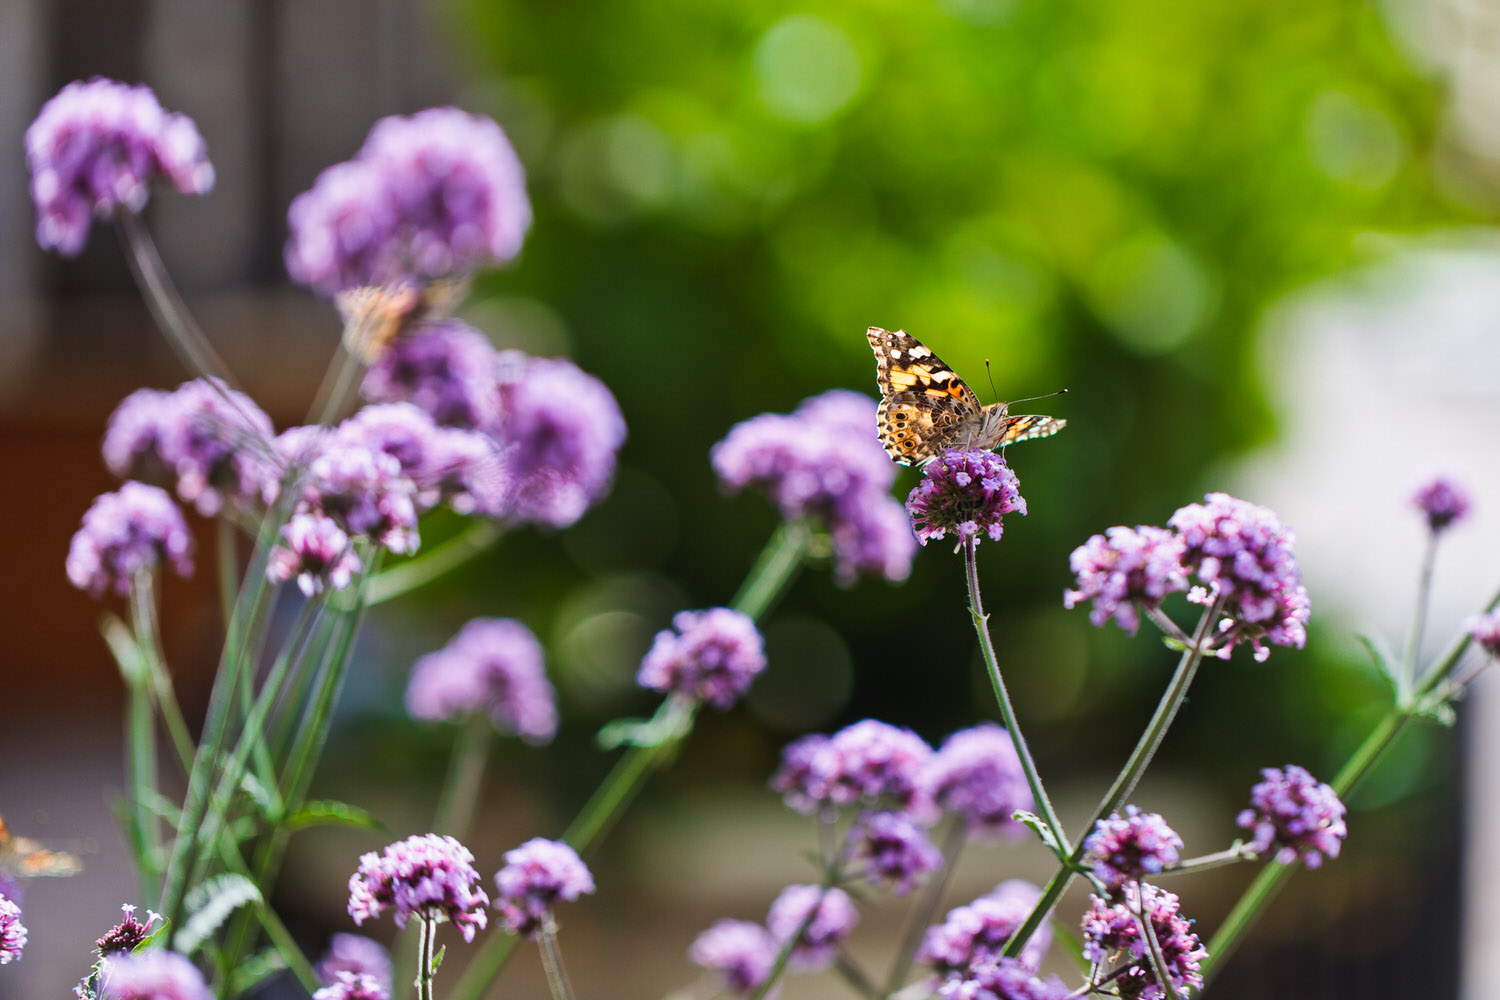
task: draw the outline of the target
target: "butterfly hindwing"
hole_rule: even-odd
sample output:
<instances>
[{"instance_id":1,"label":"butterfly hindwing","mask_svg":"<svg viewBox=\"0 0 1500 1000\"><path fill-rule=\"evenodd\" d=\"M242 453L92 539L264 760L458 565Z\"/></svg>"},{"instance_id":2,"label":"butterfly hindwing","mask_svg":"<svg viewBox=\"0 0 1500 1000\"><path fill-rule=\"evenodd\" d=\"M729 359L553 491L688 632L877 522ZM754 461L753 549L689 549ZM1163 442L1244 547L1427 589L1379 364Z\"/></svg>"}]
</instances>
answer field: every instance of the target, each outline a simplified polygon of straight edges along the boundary
<instances>
[{"instance_id":1,"label":"butterfly hindwing","mask_svg":"<svg viewBox=\"0 0 1500 1000\"><path fill-rule=\"evenodd\" d=\"M877 413L877 427L879 439L893 460L903 465L919 465L935 456L948 447L973 423L973 414L961 401L950 396L936 396L923 392L906 391L893 394L881 401Z\"/></svg>"}]
</instances>

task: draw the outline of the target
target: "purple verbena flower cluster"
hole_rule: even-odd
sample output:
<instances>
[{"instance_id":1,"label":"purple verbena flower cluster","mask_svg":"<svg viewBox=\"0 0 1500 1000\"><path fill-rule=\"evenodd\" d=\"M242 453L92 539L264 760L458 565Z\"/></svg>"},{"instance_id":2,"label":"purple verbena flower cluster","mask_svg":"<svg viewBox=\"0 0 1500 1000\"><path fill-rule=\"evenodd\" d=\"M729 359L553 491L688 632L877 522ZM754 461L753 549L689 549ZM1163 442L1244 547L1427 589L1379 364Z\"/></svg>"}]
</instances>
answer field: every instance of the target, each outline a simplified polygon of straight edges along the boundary
<instances>
[{"instance_id":1,"label":"purple verbena flower cluster","mask_svg":"<svg viewBox=\"0 0 1500 1000\"><path fill-rule=\"evenodd\" d=\"M1111 618L1128 633L1134 634L1139 626L1138 604L1155 607L1170 593L1184 591L1188 588L1187 569L1183 564L1185 546L1181 538L1166 529L1149 526L1132 528L1117 526L1108 529L1105 535L1095 535L1072 553L1069 563L1078 580L1077 589L1065 592L1064 603L1069 610L1081 601L1093 601L1090 619L1095 626L1102 626Z\"/></svg>"},{"instance_id":2,"label":"purple verbena flower cluster","mask_svg":"<svg viewBox=\"0 0 1500 1000\"><path fill-rule=\"evenodd\" d=\"M828 968L834 960L838 946L852 931L859 921L859 914L850 895L840 888L807 884L787 886L773 901L767 915L766 926L775 940L782 945L795 937L796 942L790 953L789 966L801 972L816 972ZM805 921L807 926L798 934Z\"/></svg>"},{"instance_id":3,"label":"purple verbena flower cluster","mask_svg":"<svg viewBox=\"0 0 1500 1000\"><path fill-rule=\"evenodd\" d=\"M491 439L481 433L438 425L426 411L409 402L368 405L338 427L333 439L338 443L352 443L392 457L399 463L402 473L416 486L416 502L420 513L445 501L459 513L500 516L505 512L507 485L500 452Z\"/></svg>"},{"instance_id":4,"label":"purple verbena flower cluster","mask_svg":"<svg viewBox=\"0 0 1500 1000\"><path fill-rule=\"evenodd\" d=\"M389 1000L391 990L373 976L345 971L341 971L336 974L334 981L313 992L312 1000Z\"/></svg>"},{"instance_id":5,"label":"purple verbena flower cluster","mask_svg":"<svg viewBox=\"0 0 1500 1000\"><path fill-rule=\"evenodd\" d=\"M70 582L98 598L109 590L123 597L129 593L136 573L149 572L166 562L181 576L191 575L194 543L180 510L162 489L135 482L127 482L117 491L98 496L84 515L81 528L73 537L65 565Z\"/></svg>"},{"instance_id":6,"label":"purple verbena flower cluster","mask_svg":"<svg viewBox=\"0 0 1500 1000\"><path fill-rule=\"evenodd\" d=\"M523 167L500 126L490 119L445 107L428 109L408 117L392 116L377 121L355 158L326 169L290 206L286 266L293 279L328 296L350 288L468 274L483 266L507 262L518 254L531 218Z\"/></svg>"},{"instance_id":7,"label":"purple verbena flower cluster","mask_svg":"<svg viewBox=\"0 0 1500 1000\"><path fill-rule=\"evenodd\" d=\"M366 399L376 402L410 402L427 412L438 425L474 430L493 427L499 415L499 387L496 378L496 350L485 335L457 319L423 325L396 340L368 369L361 390Z\"/></svg>"},{"instance_id":8,"label":"purple verbena flower cluster","mask_svg":"<svg viewBox=\"0 0 1500 1000\"><path fill-rule=\"evenodd\" d=\"M38 216L36 238L41 247L72 256L83 250L93 218L105 218L118 209L138 214L148 202L151 181L160 177L181 193L202 194L213 188L214 172L202 137L193 121L183 114L165 112L151 89L98 77L68 84L45 104L24 135L33 198Z\"/></svg>"},{"instance_id":9,"label":"purple verbena flower cluster","mask_svg":"<svg viewBox=\"0 0 1500 1000\"><path fill-rule=\"evenodd\" d=\"M373 939L356 934L340 933L332 936L328 951L316 965L314 971L319 981L325 985L335 985L341 973L349 973L362 978L373 978L389 995L394 981L393 965L387 950Z\"/></svg>"},{"instance_id":10,"label":"purple verbena flower cluster","mask_svg":"<svg viewBox=\"0 0 1500 1000\"><path fill-rule=\"evenodd\" d=\"M848 860L862 864L864 877L873 885L887 885L898 894L905 895L927 874L940 868L943 862L942 855L932 843L923 829L907 815L899 812L883 811L865 813L859 817L848 835Z\"/></svg>"},{"instance_id":11,"label":"purple verbena flower cluster","mask_svg":"<svg viewBox=\"0 0 1500 1000\"><path fill-rule=\"evenodd\" d=\"M332 519L317 513L303 512L296 514L281 528L278 543L269 554L266 573L273 583L283 583L296 579L299 590L309 598L328 589L343 590L363 567L347 533Z\"/></svg>"},{"instance_id":12,"label":"purple verbena flower cluster","mask_svg":"<svg viewBox=\"0 0 1500 1000\"><path fill-rule=\"evenodd\" d=\"M966 971L964 976L951 979L943 983L937 994L942 1000L1067 1000L1071 993L1056 976L1043 980L1023 962L1006 956L981 961Z\"/></svg>"},{"instance_id":13,"label":"purple verbena flower cluster","mask_svg":"<svg viewBox=\"0 0 1500 1000\"><path fill-rule=\"evenodd\" d=\"M1121 995L1148 1000L1161 1000L1168 995L1157 980L1148 957L1149 946L1142 932L1140 913L1149 921L1174 990L1179 996L1204 985L1199 966L1208 954L1191 928L1193 922L1181 916L1179 897L1148 883L1128 883L1124 890L1124 901L1117 904L1091 895L1091 907L1083 918L1084 957L1092 962L1106 963L1121 954L1130 965L1129 971L1118 979Z\"/></svg>"},{"instance_id":14,"label":"purple verbena flower cluster","mask_svg":"<svg viewBox=\"0 0 1500 1000\"><path fill-rule=\"evenodd\" d=\"M744 613L727 608L715 608L702 611L683 611L674 616L672 629L658 632L640 667L636 681L643 687L673 694L692 701L704 701L722 710L731 707L766 666L763 640L752 619Z\"/></svg>"},{"instance_id":15,"label":"purple verbena flower cluster","mask_svg":"<svg viewBox=\"0 0 1500 1000\"><path fill-rule=\"evenodd\" d=\"M837 578L846 585L862 573L877 573L895 582L906 578L917 548L896 501L888 495L897 473L873 434L876 404L866 396L846 390L834 390L805 400L792 414L763 414L737 424L711 449L711 463L723 487L732 493L751 487L763 490L784 519L815 519L827 530L832 544Z\"/></svg>"},{"instance_id":16,"label":"purple verbena flower cluster","mask_svg":"<svg viewBox=\"0 0 1500 1000\"><path fill-rule=\"evenodd\" d=\"M960 818L970 835L993 837L1021 832L1025 827L1013 818L1015 812L1032 810L1035 804L1013 743L1005 729L992 723L983 724L951 734L925 768L921 780L925 795L938 806Z\"/></svg>"},{"instance_id":17,"label":"purple verbena flower cluster","mask_svg":"<svg viewBox=\"0 0 1500 1000\"><path fill-rule=\"evenodd\" d=\"M509 933L532 936L542 931L556 902L575 901L580 895L594 893L595 885L590 871L571 846L563 842L537 837L504 854L505 865L495 875L497 890L494 906L499 912L502 925Z\"/></svg>"},{"instance_id":18,"label":"purple verbena flower cluster","mask_svg":"<svg viewBox=\"0 0 1500 1000\"><path fill-rule=\"evenodd\" d=\"M1026 502L1019 492L1018 479L1001 456L988 451L955 449L944 452L925 466L921 482L912 490L905 504L916 537L921 544L953 534L960 545L971 539L977 544L982 534L997 542L1003 535L1003 515L1009 513L1026 514Z\"/></svg>"},{"instance_id":19,"label":"purple verbena flower cluster","mask_svg":"<svg viewBox=\"0 0 1500 1000\"><path fill-rule=\"evenodd\" d=\"M696 937L689 948L689 956L694 963L716 973L723 986L733 994L744 996L755 992L768 979L776 960L780 946L768 929L754 922L725 919L719 921Z\"/></svg>"},{"instance_id":20,"label":"purple verbena flower cluster","mask_svg":"<svg viewBox=\"0 0 1500 1000\"><path fill-rule=\"evenodd\" d=\"M444 648L419 658L413 669L405 695L407 709L414 718L432 721L458 718L486 712L497 726L533 743L547 743L557 731L557 715L554 690L545 673L543 649L535 636L524 624L510 619L480 618L470 620Z\"/></svg>"},{"instance_id":21,"label":"purple verbena flower cluster","mask_svg":"<svg viewBox=\"0 0 1500 1000\"><path fill-rule=\"evenodd\" d=\"M22 912L18 904L5 895L0 895L0 966L19 960L27 941L27 929L21 920Z\"/></svg>"},{"instance_id":22,"label":"purple verbena flower cluster","mask_svg":"<svg viewBox=\"0 0 1500 1000\"><path fill-rule=\"evenodd\" d=\"M1124 817L1117 813L1098 821L1083 843L1083 860L1111 892L1119 891L1127 882L1138 881L1147 875L1155 875L1179 861L1183 841L1159 814L1142 812L1134 805L1126 805Z\"/></svg>"},{"instance_id":23,"label":"purple verbena flower cluster","mask_svg":"<svg viewBox=\"0 0 1500 1000\"><path fill-rule=\"evenodd\" d=\"M1024 922L1041 897L1041 890L1030 882L1014 879L998 884L992 891L968 904L950 910L942 923L928 929L916 955L916 961L929 965L946 977L962 976L974 964L1000 959L1007 941ZM1033 971L1039 968L1051 943L1050 922L1043 922L1027 942L1019 957L1024 966Z\"/></svg>"},{"instance_id":24,"label":"purple verbena flower cluster","mask_svg":"<svg viewBox=\"0 0 1500 1000\"><path fill-rule=\"evenodd\" d=\"M784 748L782 765L770 781L773 788L782 793L789 807L807 814L828 806L846 806L861 802L871 805L887 799L901 808L924 813L923 772L933 757L933 750L915 733L870 718L849 726L830 737L815 734L798 740Z\"/></svg>"},{"instance_id":25,"label":"purple verbena flower cluster","mask_svg":"<svg viewBox=\"0 0 1500 1000\"><path fill-rule=\"evenodd\" d=\"M348 912L358 926L391 908L397 926L404 928L411 917L427 920L450 920L467 941L472 941L477 930L487 926L486 897L470 851L452 837L430 834L414 836L387 846L382 853L369 852L361 856L359 868L350 878Z\"/></svg>"},{"instance_id":26,"label":"purple verbena flower cluster","mask_svg":"<svg viewBox=\"0 0 1500 1000\"><path fill-rule=\"evenodd\" d=\"M1263 779L1251 790L1251 805L1237 816L1236 825L1253 832L1250 848L1262 856L1274 855L1276 861L1287 865L1300 858L1309 868L1318 868L1325 858L1336 858L1347 832L1344 816L1347 810L1332 787L1319 781L1300 766L1288 765L1285 769L1267 768L1262 770Z\"/></svg>"},{"instance_id":27,"label":"purple verbena flower cluster","mask_svg":"<svg viewBox=\"0 0 1500 1000\"><path fill-rule=\"evenodd\" d=\"M1422 485L1413 496L1411 502L1423 515L1431 532L1435 534L1457 525L1467 517L1472 506L1468 493L1457 481L1445 476L1437 476Z\"/></svg>"},{"instance_id":28,"label":"purple verbena flower cluster","mask_svg":"<svg viewBox=\"0 0 1500 1000\"><path fill-rule=\"evenodd\" d=\"M1500 609L1483 614L1472 616L1465 621L1464 626L1471 638L1491 657L1500 657Z\"/></svg>"},{"instance_id":29,"label":"purple verbena flower cluster","mask_svg":"<svg viewBox=\"0 0 1500 1000\"><path fill-rule=\"evenodd\" d=\"M123 919L96 942L96 949L101 956L120 953L131 953L151 935L153 925L163 918L158 914L148 909L146 922L138 921L134 916L136 907L129 904L122 904Z\"/></svg>"},{"instance_id":30,"label":"purple verbena flower cluster","mask_svg":"<svg viewBox=\"0 0 1500 1000\"><path fill-rule=\"evenodd\" d=\"M153 948L137 953L115 955L104 961L100 982L99 1000L213 1000L213 996L202 975L189 959L178 953L159 948Z\"/></svg>"}]
</instances>

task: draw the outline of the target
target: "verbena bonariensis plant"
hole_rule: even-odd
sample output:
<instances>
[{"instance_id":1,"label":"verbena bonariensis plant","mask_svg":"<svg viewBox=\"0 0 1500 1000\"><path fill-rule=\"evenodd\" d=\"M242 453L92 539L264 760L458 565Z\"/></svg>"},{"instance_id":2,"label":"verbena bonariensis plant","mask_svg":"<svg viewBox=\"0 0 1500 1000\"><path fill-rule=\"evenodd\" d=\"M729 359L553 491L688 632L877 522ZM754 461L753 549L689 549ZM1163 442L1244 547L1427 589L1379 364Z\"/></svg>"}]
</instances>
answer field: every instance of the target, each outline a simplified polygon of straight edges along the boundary
<instances>
[{"instance_id":1,"label":"verbena bonariensis plant","mask_svg":"<svg viewBox=\"0 0 1500 1000\"><path fill-rule=\"evenodd\" d=\"M191 120L162 110L150 90L100 79L72 84L47 103L26 136L41 245L69 255L82 249L94 220L113 219L146 300L194 378L172 391L138 390L117 407L103 440L105 464L127 482L90 506L66 560L70 580L95 595L125 598L129 620L110 618L104 630L129 692L123 829L151 909L106 931L76 993L106 1000L236 997L285 969L319 1000L389 998L404 978L374 940L342 933L314 965L268 902L291 832L323 821L378 828L357 806L307 799L364 611L434 579L525 524L565 530L607 492L626 425L607 387L569 362L502 351L447 312L470 273L516 256L531 220L521 165L497 123L447 107L379 121L354 159L327 169L291 206L286 261L291 277L339 304L345 335L306 424L279 432L224 367L181 303L139 217L154 181L202 194L214 180L203 140ZM542 645L521 621L479 618L413 667L405 704L416 720L458 723L453 759L431 828L350 861L348 913L356 926L385 915L415 931L411 976L422 1000L434 996L438 925L450 922L468 943L497 920L449 997L477 1000L495 979L518 938L537 941L554 997L572 998L559 947L557 909L595 891L585 860L652 772L669 762L703 706L729 709L767 665L758 624L803 565L827 555L839 581L905 578L920 543L953 537L968 585L971 618L1004 726L982 720L932 747L912 731L873 718L789 744L770 785L816 824L815 879L780 890L762 923L726 918L693 940L688 954L735 995L763 998L787 975L833 971L859 996L988 1000L1074 996L1179 997L1203 989L1289 872L1339 855L1347 796L1404 727L1419 719L1449 720L1453 701L1500 647L1497 597L1434 662L1419 663L1435 543L1469 508L1461 489L1438 480L1415 498L1431 529L1410 640L1401 658L1370 645L1395 694L1388 712L1330 784L1294 765L1266 768L1236 820L1245 837L1195 858L1164 818L1127 801L1171 725L1203 660L1305 644L1309 609L1290 533L1271 511L1217 492L1178 510L1163 526L1113 527L1074 550L1067 607L1089 604L1091 622L1135 632L1148 621L1179 654L1177 667L1137 746L1080 831L1060 823L1008 698L978 587L979 543L1001 541L1004 514L1027 512L1015 474L998 454L953 449L932 460L903 508L890 494L896 472L876 441L872 400L840 389L737 425L712 449L711 464L725 490L761 490L783 518L737 593L722 607L680 612L643 655L637 682L664 696L654 717L610 724L600 738L620 758L559 839L534 838L506 853L489 893L463 838L495 733L544 745L559 723ZM157 577L193 570L193 538L178 502L215 521L227 636L197 739L179 709L157 630ZM950 871L967 841L1025 838L1029 828L1055 857L1058 870L1044 887L1013 879L938 918ZM1263 867L1206 947L1162 879L1237 861ZM906 932L879 974L858 966L843 943L884 892L913 896ZM0 881L0 965L19 958L27 940L14 884ZM429 553L420 551L421 515L441 505L472 519L469 528ZM1055 939L1073 941L1082 981L1076 988L1039 972ZM1054 907L1074 877L1095 890L1076 936ZM278 602L295 608L295 625L273 645L268 623ZM180 801L162 791L167 769L182 774ZM253 541L243 571L235 560L241 532ZM1182 625L1171 609L1196 607L1197 623Z\"/></svg>"}]
</instances>

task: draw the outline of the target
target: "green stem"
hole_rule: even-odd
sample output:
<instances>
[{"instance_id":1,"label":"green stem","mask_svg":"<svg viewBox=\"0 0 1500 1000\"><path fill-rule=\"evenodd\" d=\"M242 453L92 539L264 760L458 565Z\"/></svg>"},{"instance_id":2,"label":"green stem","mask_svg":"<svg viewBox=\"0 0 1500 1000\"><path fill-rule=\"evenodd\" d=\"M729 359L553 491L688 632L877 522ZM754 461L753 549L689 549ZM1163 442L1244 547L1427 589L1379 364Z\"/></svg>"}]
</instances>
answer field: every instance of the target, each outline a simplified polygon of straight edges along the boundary
<instances>
[{"instance_id":1,"label":"green stem","mask_svg":"<svg viewBox=\"0 0 1500 1000\"><path fill-rule=\"evenodd\" d=\"M882 994L868 974L841 948L836 954L834 968L850 987L868 1000L877 1000L886 994Z\"/></svg>"},{"instance_id":2,"label":"green stem","mask_svg":"<svg viewBox=\"0 0 1500 1000\"><path fill-rule=\"evenodd\" d=\"M160 864L157 822L147 806L147 798L154 794L156 785L156 758L154 738L154 721L150 697L142 682L131 684L128 695L126 756L129 809L129 840L141 885L143 899L150 899L155 890L154 877Z\"/></svg>"},{"instance_id":3,"label":"green stem","mask_svg":"<svg viewBox=\"0 0 1500 1000\"><path fill-rule=\"evenodd\" d=\"M880 995L889 996L902 987L909 972L922 938L929 926L950 881L960 853L967 839L967 832L961 819L955 817L950 822L942 847L943 865L938 874L928 882L917 905L912 910L884 990Z\"/></svg>"},{"instance_id":4,"label":"green stem","mask_svg":"<svg viewBox=\"0 0 1500 1000\"><path fill-rule=\"evenodd\" d=\"M821 886L822 890L815 904L810 908L794 932L781 944L775 961L770 971L748 1000L763 1000L782 975L790 959L791 953L802 939L821 909L823 902L831 888L836 885L840 877L840 873L836 868L828 872Z\"/></svg>"},{"instance_id":5,"label":"green stem","mask_svg":"<svg viewBox=\"0 0 1500 1000\"><path fill-rule=\"evenodd\" d=\"M239 583L238 535L237 530L228 518L220 517L216 525L218 560L218 582L222 617L226 627L232 614Z\"/></svg>"},{"instance_id":6,"label":"green stem","mask_svg":"<svg viewBox=\"0 0 1500 1000\"><path fill-rule=\"evenodd\" d=\"M977 562L978 539L972 536L963 542L964 564L972 620L978 637L981 652L997 701L1002 718L1018 756L1029 787L1042 820L1063 852L1071 851L1066 833L1047 795L1028 745L1022 733L1000 670L988 628L988 617L983 608L978 579Z\"/></svg>"},{"instance_id":7,"label":"green stem","mask_svg":"<svg viewBox=\"0 0 1500 1000\"><path fill-rule=\"evenodd\" d=\"M1242 862L1258 860L1257 856L1237 840L1232 846L1224 850L1182 861L1166 868L1157 874L1157 878L1200 872Z\"/></svg>"},{"instance_id":8,"label":"green stem","mask_svg":"<svg viewBox=\"0 0 1500 1000\"><path fill-rule=\"evenodd\" d=\"M491 719L480 711L465 721L457 738L433 823L433 830L462 840L466 835L481 789L494 729Z\"/></svg>"},{"instance_id":9,"label":"green stem","mask_svg":"<svg viewBox=\"0 0 1500 1000\"><path fill-rule=\"evenodd\" d=\"M494 545L504 533L504 526L497 521L485 520L473 524L457 535L432 549L376 575L370 582L367 604L373 606L403 595L446 574Z\"/></svg>"},{"instance_id":10,"label":"green stem","mask_svg":"<svg viewBox=\"0 0 1500 1000\"><path fill-rule=\"evenodd\" d=\"M800 567L807 553L812 536L811 527L804 521L781 522L730 603L730 607L759 621L785 590L795 570Z\"/></svg>"},{"instance_id":11,"label":"green stem","mask_svg":"<svg viewBox=\"0 0 1500 1000\"><path fill-rule=\"evenodd\" d=\"M1438 531L1428 531L1421 568L1419 585L1413 622L1403 663L1404 671L1402 677L1403 696L1415 685L1421 647L1430 606L1430 598L1438 536Z\"/></svg>"},{"instance_id":12,"label":"green stem","mask_svg":"<svg viewBox=\"0 0 1500 1000\"><path fill-rule=\"evenodd\" d=\"M434 975L433 965L436 923L435 918L421 916L421 931L419 937L419 966L414 984L417 990L418 1000L433 1000L432 986Z\"/></svg>"},{"instance_id":13,"label":"green stem","mask_svg":"<svg viewBox=\"0 0 1500 1000\"><path fill-rule=\"evenodd\" d=\"M539 932L537 939L550 991L554 1000L574 1000L574 995L563 965L557 939L555 925L549 913Z\"/></svg>"},{"instance_id":14,"label":"green stem","mask_svg":"<svg viewBox=\"0 0 1500 1000\"><path fill-rule=\"evenodd\" d=\"M341 339L333 364L325 376L309 412L309 423L326 426L330 424L343 409L363 366L346 349Z\"/></svg>"},{"instance_id":15,"label":"green stem","mask_svg":"<svg viewBox=\"0 0 1500 1000\"><path fill-rule=\"evenodd\" d=\"M1180 1000L1180 996L1170 975L1170 970L1163 953L1152 921L1146 913L1145 886L1138 888L1137 906L1132 909L1147 946L1147 957L1158 986L1163 993L1166 1000Z\"/></svg>"}]
</instances>

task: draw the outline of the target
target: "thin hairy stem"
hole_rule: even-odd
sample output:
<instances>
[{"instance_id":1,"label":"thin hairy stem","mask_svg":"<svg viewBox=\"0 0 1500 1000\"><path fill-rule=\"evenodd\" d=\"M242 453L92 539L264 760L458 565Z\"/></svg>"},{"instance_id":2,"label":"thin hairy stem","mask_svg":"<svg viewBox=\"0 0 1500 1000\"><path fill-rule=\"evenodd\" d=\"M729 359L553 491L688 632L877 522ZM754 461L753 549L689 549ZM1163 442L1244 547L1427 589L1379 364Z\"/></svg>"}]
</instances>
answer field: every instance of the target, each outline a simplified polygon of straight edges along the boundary
<instances>
[{"instance_id":1,"label":"thin hairy stem","mask_svg":"<svg viewBox=\"0 0 1500 1000\"><path fill-rule=\"evenodd\" d=\"M421 927L419 939L418 971L414 982L419 1000L432 1000L433 994L432 986L434 978L434 956L435 936L437 920L423 915L420 919Z\"/></svg>"},{"instance_id":2,"label":"thin hairy stem","mask_svg":"<svg viewBox=\"0 0 1500 1000\"><path fill-rule=\"evenodd\" d=\"M537 939L550 991L554 1000L574 1000L574 995L563 964L557 939L555 924L549 914L539 931Z\"/></svg>"},{"instance_id":3,"label":"thin hairy stem","mask_svg":"<svg viewBox=\"0 0 1500 1000\"><path fill-rule=\"evenodd\" d=\"M1415 684L1423 639L1431 601L1431 590L1439 532L1428 530L1420 572L1416 603L1403 666L1404 690L1408 690Z\"/></svg>"}]
</instances>

